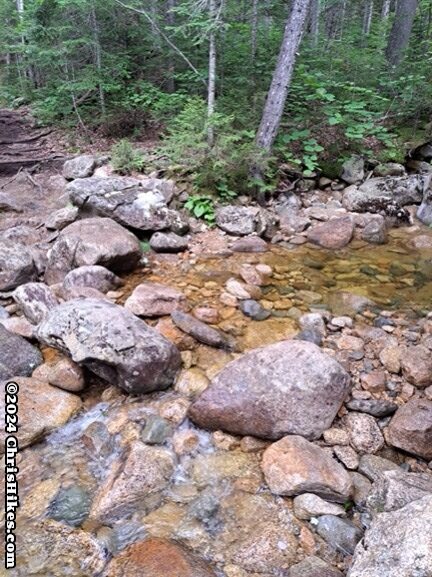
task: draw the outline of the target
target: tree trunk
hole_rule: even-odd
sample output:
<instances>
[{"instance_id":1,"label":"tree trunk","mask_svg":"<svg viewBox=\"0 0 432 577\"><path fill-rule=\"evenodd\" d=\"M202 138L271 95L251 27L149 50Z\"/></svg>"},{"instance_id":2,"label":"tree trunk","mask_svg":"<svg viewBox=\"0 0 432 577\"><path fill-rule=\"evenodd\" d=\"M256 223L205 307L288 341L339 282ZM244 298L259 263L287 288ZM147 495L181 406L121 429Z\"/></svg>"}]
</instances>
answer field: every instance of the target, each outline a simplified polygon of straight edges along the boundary
<instances>
[{"instance_id":1,"label":"tree trunk","mask_svg":"<svg viewBox=\"0 0 432 577\"><path fill-rule=\"evenodd\" d=\"M168 68L167 91L170 93L174 93L176 88L175 85L175 67L173 55L170 50L168 57ZM171 27L175 25L175 15L173 10L175 7L175 0L167 0L166 5L166 24Z\"/></svg>"},{"instance_id":2,"label":"tree trunk","mask_svg":"<svg viewBox=\"0 0 432 577\"><path fill-rule=\"evenodd\" d=\"M383 0L382 8L381 13L381 17L383 20L387 20L390 14L391 0Z\"/></svg>"},{"instance_id":3,"label":"tree trunk","mask_svg":"<svg viewBox=\"0 0 432 577\"><path fill-rule=\"evenodd\" d=\"M264 109L261 121L256 138L256 145L268 153L271 149L278 132L291 80L297 52L301 39L310 3L310 0L294 0L291 12L286 24L285 31L278 59Z\"/></svg>"},{"instance_id":4,"label":"tree trunk","mask_svg":"<svg viewBox=\"0 0 432 577\"><path fill-rule=\"evenodd\" d=\"M94 53L96 69L97 69L99 77L98 82L98 86L99 98L102 116L106 117L106 109L105 94L101 76L102 74L102 57L100 41L99 24L97 18L95 6L95 2L92 0L90 12L92 31L94 46Z\"/></svg>"},{"instance_id":5,"label":"tree trunk","mask_svg":"<svg viewBox=\"0 0 432 577\"><path fill-rule=\"evenodd\" d=\"M251 53L252 67L255 63L256 54L257 50L257 43L258 21L258 0L253 0L252 9L251 37Z\"/></svg>"},{"instance_id":6,"label":"tree trunk","mask_svg":"<svg viewBox=\"0 0 432 577\"><path fill-rule=\"evenodd\" d=\"M319 36L319 28L320 6L320 0L312 0L311 7L311 21L310 30L312 42L312 46L316 48L318 46Z\"/></svg>"},{"instance_id":7,"label":"tree trunk","mask_svg":"<svg viewBox=\"0 0 432 577\"><path fill-rule=\"evenodd\" d=\"M363 35L365 36L369 36L371 27L373 12L374 3L373 0L366 0L365 7L364 5L363 26Z\"/></svg>"},{"instance_id":8,"label":"tree trunk","mask_svg":"<svg viewBox=\"0 0 432 577\"><path fill-rule=\"evenodd\" d=\"M216 88L216 76L217 60L216 37L216 15L217 13L216 0L209 0L209 12L211 23L211 28L209 40L209 68L208 91L208 109L207 113L209 122L208 127L208 143L209 147L212 147L214 143L214 128L211 122L215 110Z\"/></svg>"},{"instance_id":9,"label":"tree trunk","mask_svg":"<svg viewBox=\"0 0 432 577\"><path fill-rule=\"evenodd\" d=\"M409 42L417 8L418 0L398 0L395 18L389 38L386 53L387 59L392 66L398 66L402 61L404 54Z\"/></svg>"}]
</instances>

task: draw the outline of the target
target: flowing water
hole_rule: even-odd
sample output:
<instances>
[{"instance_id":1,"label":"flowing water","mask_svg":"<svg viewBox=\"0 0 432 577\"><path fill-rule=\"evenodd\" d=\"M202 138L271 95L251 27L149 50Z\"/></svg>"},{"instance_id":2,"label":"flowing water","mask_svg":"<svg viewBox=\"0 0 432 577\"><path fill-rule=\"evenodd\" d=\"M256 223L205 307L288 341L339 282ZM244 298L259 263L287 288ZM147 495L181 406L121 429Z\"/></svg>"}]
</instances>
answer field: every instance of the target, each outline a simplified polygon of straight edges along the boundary
<instances>
[{"instance_id":1,"label":"flowing water","mask_svg":"<svg viewBox=\"0 0 432 577\"><path fill-rule=\"evenodd\" d=\"M202 346L183 352L185 368L176 389L139 398L128 397L119 391L94 383L86 393L83 412L40 443L24 450L19 457L21 500L18 533L18 568L6 573L12 577L88 577L100 574L106 561L130 543L149 535L178 539L218 567L222 575L243 577L265 573L284 576L292 560L289 553L293 534L305 552L310 545L309 530L293 517L290 501L272 496L265 487L259 465L261 445L198 430L185 417L188 404L211 377L236 355ZM334 294L342 290L369 297L384 309L406 310L419 315L430 309L432 293L432 250L415 250L410 247L411 234L406 228L392 231L389 244L376 247L355 241L345 250L333 254L307 245L290 249L277 247L262 255L238 254L224 258L157 257L149 270L135 273L127 279L124 298L143 280L159 281L181 289L192 306L215 306L221 313L220 327L236 339L239 352L288 337L298 330L296 319L300 311L326 307ZM135 494L133 508L118 508L124 495L118 494L109 522L102 522L94 512L94 504L109 479L120 475L129 454L128 447L145 439L145 424L155 417L163 420L166 431L153 447L172 462L173 471L169 481L159 490L136 496L136 480L131 479L126 493ZM219 298L226 280L237 275L241 264L246 263L267 263L275 270L271 285L263 288L262 303L273 311L267 321L257 322L246 319L238 310L221 306ZM270 549L263 568L253 550L258 540ZM63 528L72 527L76 541ZM320 553L328 558L332 555L326 550ZM243 573L234 570L241 565Z\"/></svg>"}]
</instances>

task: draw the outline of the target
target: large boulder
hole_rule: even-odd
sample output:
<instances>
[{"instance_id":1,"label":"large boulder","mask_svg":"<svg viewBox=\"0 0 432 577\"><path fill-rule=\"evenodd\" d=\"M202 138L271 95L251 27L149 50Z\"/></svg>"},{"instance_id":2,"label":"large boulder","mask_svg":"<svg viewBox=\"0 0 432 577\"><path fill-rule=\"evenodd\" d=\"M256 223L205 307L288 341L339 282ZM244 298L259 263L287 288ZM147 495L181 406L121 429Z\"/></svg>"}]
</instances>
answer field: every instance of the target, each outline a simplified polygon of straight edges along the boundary
<instances>
[{"instance_id":1,"label":"large boulder","mask_svg":"<svg viewBox=\"0 0 432 577\"><path fill-rule=\"evenodd\" d=\"M89 298L72 300L58 306L52 310L38 328L38 337L42 342L67 354L76 362L85 366L103 379L128 391L137 394L166 389L173 383L181 364L180 354L176 347L152 328L122 307L103 300Z\"/></svg>"},{"instance_id":2,"label":"large boulder","mask_svg":"<svg viewBox=\"0 0 432 577\"><path fill-rule=\"evenodd\" d=\"M141 249L138 239L130 232L109 218L89 218L75 222L64 229L59 236L50 253L45 278L47 284L54 284L63 281L68 272L78 267L86 265L102 265L115 272L126 272L134 269L141 258Z\"/></svg>"},{"instance_id":3,"label":"large boulder","mask_svg":"<svg viewBox=\"0 0 432 577\"><path fill-rule=\"evenodd\" d=\"M432 475L427 473L409 473L401 469L390 471L385 471L374 483L367 500L368 508L377 512L387 512L400 509L411 502L418 500L428 495L432 495Z\"/></svg>"},{"instance_id":4,"label":"large boulder","mask_svg":"<svg viewBox=\"0 0 432 577\"><path fill-rule=\"evenodd\" d=\"M428 226L432 224L432 191L429 187L429 190L425 191L422 202L417 212L417 218L423 223Z\"/></svg>"},{"instance_id":5,"label":"large boulder","mask_svg":"<svg viewBox=\"0 0 432 577\"><path fill-rule=\"evenodd\" d=\"M221 207L216 210L216 223L219 228L231 235L238 236L246 236L256 232L260 236L264 236L270 239L276 229L278 219L265 210L253 207L238 206L230 205Z\"/></svg>"},{"instance_id":6,"label":"large boulder","mask_svg":"<svg viewBox=\"0 0 432 577\"><path fill-rule=\"evenodd\" d=\"M432 401L426 399L414 398L409 401L398 410L390 423L388 430L387 441L392 445L398 448L423 458L429 462L432 458Z\"/></svg>"},{"instance_id":7,"label":"large boulder","mask_svg":"<svg viewBox=\"0 0 432 577\"><path fill-rule=\"evenodd\" d=\"M42 363L43 359L42 355L38 349L22 337L10 332L0 324L0 380L5 380L17 376L30 376L37 367Z\"/></svg>"},{"instance_id":8,"label":"large boulder","mask_svg":"<svg viewBox=\"0 0 432 577\"><path fill-rule=\"evenodd\" d=\"M144 541L135 543L129 546L110 562L107 569L106 577L215 577L214 571L203 561L195 556L187 549L178 543L158 538L150 538Z\"/></svg>"},{"instance_id":9,"label":"large boulder","mask_svg":"<svg viewBox=\"0 0 432 577\"><path fill-rule=\"evenodd\" d=\"M19 377L14 377L14 381L19 387L19 425L17 436L21 449L39 440L55 429L65 424L80 408L82 403L79 397L42 381L33 378ZM4 418L5 412L5 394L7 382L3 382L1 386L0 405L0 452L4 452L5 430Z\"/></svg>"},{"instance_id":10,"label":"large boulder","mask_svg":"<svg viewBox=\"0 0 432 577\"><path fill-rule=\"evenodd\" d=\"M82 266L73 270L66 275L63 281L63 290L72 295L77 290L84 288L91 288L97 290L102 293L106 293L111 290L114 290L122 286L124 283L121 278L120 278L111 271L104 267L99 265L89 265L85 266Z\"/></svg>"},{"instance_id":11,"label":"large boulder","mask_svg":"<svg viewBox=\"0 0 432 577\"><path fill-rule=\"evenodd\" d=\"M278 439L288 434L297 434L312 439L319 438L324 431L330 427L350 388L350 378L344 369L332 358L320 350L318 346L308 342L292 340L287 340L254 350L231 362L214 378L210 386L193 404L190 410L191 419L200 426L214 430L221 429L235 434L248 435L271 439Z\"/></svg>"},{"instance_id":12,"label":"large boulder","mask_svg":"<svg viewBox=\"0 0 432 577\"><path fill-rule=\"evenodd\" d=\"M353 487L351 477L347 471L323 449L301 437L293 435L285 437L268 447L264 453L262 463L262 469L266 480L271 492L278 495L291 496L300 495L306 493L313 493L325 499L343 503L353 494Z\"/></svg>"},{"instance_id":13,"label":"large boulder","mask_svg":"<svg viewBox=\"0 0 432 577\"><path fill-rule=\"evenodd\" d=\"M415 501L396 511L380 514L376 517L361 543L356 548L351 568L348 572L348 577L412 577L417 576L428 577L432 576L432 496L427 496L419 500Z\"/></svg>"},{"instance_id":14,"label":"large boulder","mask_svg":"<svg viewBox=\"0 0 432 577\"><path fill-rule=\"evenodd\" d=\"M351 186L345 190L343 198L343 203L346 209L353 212L369 212L373 213L385 211L387 206L393 204L399 206L404 206L410 204L416 204L420 203L431 182L431 175L411 175L399 177L372 178L358 187Z\"/></svg>"},{"instance_id":15,"label":"large boulder","mask_svg":"<svg viewBox=\"0 0 432 577\"><path fill-rule=\"evenodd\" d=\"M77 157L69 160L64 163L63 168L63 175L65 179L70 180L83 178L90 177L93 173L96 167L96 160L94 156L88 155L81 155Z\"/></svg>"},{"instance_id":16,"label":"large boulder","mask_svg":"<svg viewBox=\"0 0 432 577\"><path fill-rule=\"evenodd\" d=\"M135 229L145 231L157 231L170 229L176 232L185 232L188 228L188 224L180 214L173 210L169 209L167 204L172 198L176 189L172 182L158 179L139 180L130 178L114 177L105 178L93 177L93 178L76 180L69 184L67 188L71 202L86 214L111 218L123 225Z\"/></svg>"},{"instance_id":17,"label":"large boulder","mask_svg":"<svg viewBox=\"0 0 432 577\"><path fill-rule=\"evenodd\" d=\"M14 289L22 284L36 279L37 275L37 271L32 254L23 244L7 239L0 239L0 291L9 291Z\"/></svg>"}]
</instances>

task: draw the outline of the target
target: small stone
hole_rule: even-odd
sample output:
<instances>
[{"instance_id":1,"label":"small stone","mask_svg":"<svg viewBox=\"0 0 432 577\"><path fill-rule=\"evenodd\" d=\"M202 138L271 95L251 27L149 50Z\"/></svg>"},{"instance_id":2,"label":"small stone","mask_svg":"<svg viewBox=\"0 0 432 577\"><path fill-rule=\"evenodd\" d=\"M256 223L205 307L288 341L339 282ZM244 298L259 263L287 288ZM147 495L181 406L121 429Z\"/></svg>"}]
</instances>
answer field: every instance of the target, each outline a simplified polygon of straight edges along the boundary
<instances>
[{"instance_id":1,"label":"small stone","mask_svg":"<svg viewBox=\"0 0 432 577\"><path fill-rule=\"evenodd\" d=\"M295 516L299 519L304 520L309 520L313 517L329 514L330 515L345 516L345 512L344 508L336 504L328 502L316 495L311 493L305 493L294 498L293 503Z\"/></svg>"},{"instance_id":2,"label":"small stone","mask_svg":"<svg viewBox=\"0 0 432 577\"><path fill-rule=\"evenodd\" d=\"M431 351L422 345L411 347L404 347L402 350L400 360L403 374L408 381L417 387L422 388L431 384L432 380L432 358Z\"/></svg>"},{"instance_id":3,"label":"small stone","mask_svg":"<svg viewBox=\"0 0 432 577\"><path fill-rule=\"evenodd\" d=\"M326 443L330 445L349 445L349 435L345 430L336 428L332 428L324 431L323 436Z\"/></svg>"},{"instance_id":4,"label":"small stone","mask_svg":"<svg viewBox=\"0 0 432 577\"><path fill-rule=\"evenodd\" d=\"M424 399L414 398L397 410L388 428L388 435L387 439L390 444L398 448L423 458L427 461L432 460L432 401Z\"/></svg>"},{"instance_id":5,"label":"small stone","mask_svg":"<svg viewBox=\"0 0 432 577\"><path fill-rule=\"evenodd\" d=\"M340 217L318 225L308 231L308 240L313 243L328 249L335 250L343 248L351 241L354 231L354 223L350 216Z\"/></svg>"},{"instance_id":6,"label":"small stone","mask_svg":"<svg viewBox=\"0 0 432 577\"><path fill-rule=\"evenodd\" d=\"M361 412L371 415L375 417L380 418L385 417L391 415L398 409L398 405L390 401L380 400L375 399L365 400L360 400L353 399L346 403L346 407L352 411Z\"/></svg>"},{"instance_id":7,"label":"small stone","mask_svg":"<svg viewBox=\"0 0 432 577\"><path fill-rule=\"evenodd\" d=\"M178 431L174 434L173 439L173 447L176 454L181 456L192 453L198 448L199 444L199 438L196 432L192 430L188 429L183 431Z\"/></svg>"},{"instance_id":8,"label":"small stone","mask_svg":"<svg viewBox=\"0 0 432 577\"><path fill-rule=\"evenodd\" d=\"M330 546L344 555L352 555L357 545L363 536L363 532L355 525L351 521L331 515L324 515L318 519L316 527L317 532Z\"/></svg>"},{"instance_id":9,"label":"small stone","mask_svg":"<svg viewBox=\"0 0 432 577\"><path fill-rule=\"evenodd\" d=\"M150 246L155 252L162 253L177 253L182 252L188 249L189 242L187 238L180 236L173 232L166 233L162 232L157 232L152 235L150 242Z\"/></svg>"},{"instance_id":10,"label":"small stone","mask_svg":"<svg viewBox=\"0 0 432 577\"><path fill-rule=\"evenodd\" d=\"M151 445L158 445L162 444L171 436L172 432L172 428L169 422L162 418L156 415L150 415L146 420L145 426L141 434L141 440L145 443Z\"/></svg>"},{"instance_id":11,"label":"small stone","mask_svg":"<svg viewBox=\"0 0 432 577\"><path fill-rule=\"evenodd\" d=\"M412 473L408 473L400 469L393 471L385 471L374 484L371 492L368 498L368 507L373 510L380 513L384 511L387 512L397 510L412 502L432 494L432 477L430 474Z\"/></svg>"},{"instance_id":12,"label":"small stone","mask_svg":"<svg viewBox=\"0 0 432 577\"><path fill-rule=\"evenodd\" d=\"M188 334L200 342L218 348L230 348L227 338L219 331L198 320L191 315L182 312L178 310L172 312L171 317L173 322L179 329Z\"/></svg>"},{"instance_id":13,"label":"small stone","mask_svg":"<svg viewBox=\"0 0 432 577\"><path fill-rule=\"evenodd\" d=\"M240 302L239 308L245 315L253 320L258 321L262 321L267 319L271 316L271 312L267 310L263 307L256 301L251 299L247 299Z\"/></svg>"},{"instance_id":14,"label":"small stone","mask_svg":"<svg viewBox=\"0 0 432 577\"><path fill-rule=\"evenodd\" d=\"M348 335L344 335L337 341L337 345L339 350L362 351L364 346L364 341L360 338Z\"/></svg>"},{"instance_id":15,"label":"small stone","mask_svg":"<svg viewBox=\"0 0 432 577\"><path fill-rule=\"evenodd\" d=\"M343 464L347 469L352 470L357 470L359 463L359 458L357 454L352 447L348 446L334 446L333 449L335 455Z\"/></svg>"},{"instance_id":16,"label":"small stone","mask_svg":"<svg viewBox=\"0 0 432 577\"><path fill-rule=\"evenodd\" d=\"M292 566L289 573L290 577L344 577L341 572L319 558L311 556L313 557L308 557L299 563Z\"/></svg>"},{"instance_id":17,"label":"small stone","mask_svg":"<svg viewBox=\"0 0 432 577\"><path fill-rule=\"evenodd\" d=\"M146 282L137 286L130 297L126 301L124 306L129 311L138 316L149 317L156 317L170 314L181 306L185 300L183 293L171 287L156 283Z\"/></svg>"},{"instance_id":18,"label":"small stone","mask_svg":"<svg viewBox=\"0 0 432 577\"><path fill-rule=\"evenodd\" d=\"M73 485L67 488L61 488L51 505L48 516L54 520L63 522L74 527L79 527L86 519L90 510L91 498L90 494L83 488L78 485Z\"/></svg>"},{"instance_id":19,"label":"small stone","mask_svg":"<svg viewBox=\"0 0 432 577\"><path fill-rule=\"evenodd\" d=\"M345 418L345 423L347 427L350 438L350 443L354 449L361 453L375 453L384 446L384 438L374 418L369 415L361 413L350 412Z\"/></svg>"},{"instance_id":20,"label":"small stone","mask_svg":"<svg viewBox=\"0 0 432 577\"><path fill-rule=\"evenodd\" d=\"M230 247L232 251L242 253L262 253L268 251L268 246L266 242L261 238L257 236L250 236L241 238L233 242Z\"/></svg>"},{"instance_id":21,"label":"small stone","mask_svg":"<svg viewBox=\"0 0 432 577\"><path fill-rule=\"evenodd\" d=\"M386 384L387 380L386 373L383 371L376 370L369 373L365 373L361 375L361 383L363 388L368 391L375 393L384 392L386 389Z\"/></svg>"},{"instance_id":22,"label":"small stone","mask_svg":"<svg viewBox=\"0 0 432 577\"><path fill-rule=\"evenodd\" d=\"M372 484L365 476L357 472L351 472L351 477L354 487L354 491L353 500L356 505L363 508L366 504L367 498L371 490Z\"/></svg>"},{"instance_id":23,"label":"small stone","mask_svg":"<svg viewBox=\"0 0 432 577\"><path fill-rule=\"evenodd\" d=\"M379 358L384 367L391 373L396 374L400 373L401 367L401 349L396 346L388 346L383 349L379 354Z\"/></svg>"},{"instance_id":24,"label":"small stone","mask_svg":"<svg viewBox=\"0 0 432 577\"><path fill-rule=\"evenodd\" d=\"M398 465L387 459L374 455L370 455L366 454L366 455L361 456L358 471L364 475L373 482L375 482L381 478L387 471L398 471L399 469Z\"/></svg>"},{"instance_id":25,"label":"small stone","mask_svg":"<svg viewBox=\"0 0 432 577\"><path fill-rule=\"evenodd\" d=\"M218 310L214 308L210 307L198 307L193 310L194 315L199 321L211 324L216 324L220 321L220 316Z\"/></svg>"}]
</instances>

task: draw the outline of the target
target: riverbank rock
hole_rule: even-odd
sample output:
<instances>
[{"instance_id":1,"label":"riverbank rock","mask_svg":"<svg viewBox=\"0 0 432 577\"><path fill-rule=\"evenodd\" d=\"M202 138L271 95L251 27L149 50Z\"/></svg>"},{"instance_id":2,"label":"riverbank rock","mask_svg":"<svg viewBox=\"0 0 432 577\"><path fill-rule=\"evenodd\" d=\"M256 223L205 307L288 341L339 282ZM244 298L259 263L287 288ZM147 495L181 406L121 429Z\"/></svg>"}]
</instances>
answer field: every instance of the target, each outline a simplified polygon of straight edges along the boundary
<instances>
[{"instance_id":1,"label":"riverbank rock","mask_svg":"<svg viewBox=\"0 0 432 577\"><path fill-rule=\"evenodd\" d=\"M83 178L90 177L93 173L96 167L96 160L94 156L88 155L82 155L75 158L69 160L64 163L63 168L63 177L68 180L78 179Z\"/></svg>"},{"instance_id":2,"label":"riverbank rock","mask_svg":"<svg viewBox=\"0 0 432 577\"><path fill-rule=\"evenodd\" d=\"M98 265L89 265L79 267L73 270L66 275L63 281L63 288L68 294L72 294L78 289L85 287L94 289L102 293L106 293L111 290L115 290L124 285L124 281L105 267Z\"/></svg>"},{"instance_id":3,"label":"riverbank rock","mask_svg":"<svg viewBox=\"0 0 432 577\"><path fill-rule=\"evenodd\" d=\"M427 190L431 181L431 175L411 175L399 177L373 178L358 186L351 186L345 190L343 197L343 204L346 209L352 212L369 212L373 213L385 211L386 207L392 204L399 206L422 203L423 195Z\"/></svg>"},{"instance_id":4,"label":"riverbank rock","mask_svg":"<svg viewBox=\"0 0 432 577\"><path fill-rule=\"evenodd\" d=\"M21 449L38 441L55 429L63 425L80 409L82 404L79 397L50 385L46 382L32 378L19 377L12 379L19 385L19 428L16 434ZM3 382L1 387L0 406L1 411L0 422L1 427L0 450L4 452L4 420L5 408L4 403L6 382Z\"/></svg>"},{"instance_id":5,"label":"riverbank rock","mask_svg":"<svg viewBox=\"0 0 432 577\"><path fill-rule=\"evenodd\" d=\"M311 556L313 557L308 557L301 562L291 567L290 572L290 577L343 577L343 574L338 570L322 560L320 558Z\"/></svg>"},{"instance_id":6,"label":"riverbank rock","mask_svg":"<svg viewBox=\"0 0 432 577\"><path fill-rule=\"evenodd\" d=\"M377 512L388 512L400 509L410 503L432 494L432 475L419 473L410 473L399 469L397 470L384 472L375 482L369 495L367 500L368 508Z\"/></svg>"},{"instance_id":7,"label":"riverbank rock","mask_svg":"<svg viewBox=\"0 0 432 577\"><path fill-rule=\"evenodd\" d=\"M215 573L205 562L198 558L183 546L173 541L155 538L151 538L144 541L132 544L111 561L107 570L106 577L216 577Z\"/></svg>"},{"instance_id":8,"label":"riverbank rock","mask_svg":"<svg viewBox=\"0 0 432 577\"><path fill-rule=\"evenodd\" d=\"M349 412L345 418L345 424L346 424L350 439L350 443L355 450L361 453L375 453L381 449L384 445L384 438L376 421L373 417L367 414L354 412Z\"/></svg>"},{"instance_id":9,"label":"riverbank rock","mask_svg":"<svg viewBox=\"0 0 432 577\"><path fill-rule=\"evenodd\" d=\"M156 283L147 282L141 284L136 287L131 295L126 301L124 306L129 311L137 316L150 317L156 317L168 315L185 303L185 296L178 290L168 286Z\"/></svg>"},{"instance_id":10,"label":"riverbank rock","mask_svg":"<svg viewBox=\"0 0 432 577\"><path fill-rule=\"evenodd\" d=\"M85 214L91 216L109 217L124 226L134 229L148 232L166 230L170 229L174 232L186 232L189 227L187 220L174 210L169 209L167 205L172 198L176 189L172 182L159 179L145 179L141 180L118 177L93 177L88 179L79 179L72 182L67 187L71 202Z\"/></svg>"},{"instance_id":11,"label":"riverbank rock","mask_svg":"<svg viewBox=\"0 0 432 577\"><path fill-rule=\"evenodd\" d=\"M209 326L191 315L178 310L172 312L171 317L174 324L182 331L204 344L218 348L230 348L230 344L225 336L219 331Z\"/></svg>"},{"instance_id":12,"label":"riverbank rock","mask_svg":"<svg viewBox=\"0 0 432 577\"><path fill-rule=\"evenodd\" d=\"M355 184L360 182L364 179L365 173L365 162L363 158L359 156L353 156L344 162L342 168L341 175L341 179L350 184Z\"/></svg>"},{"instance_id":13,"label":"riverbank rock","mask_svg":"<svg viewBox=\"0 0 432 577\"><path fill-rule=\"evenodd\" d=\"M312 228L308 233L308 240L313 243L325 248L332 250L337 250L343 248L351 241L354 231L354 222L350 216L343 217L330 220Z\"/></svg>"},{"instance_id":14,"label":"riverbank rock","mask_svg":"<svg viewBox=\"0 0 432 577\"><path fill-rule=\"evenodd\" d=\"M162 253L176 253L185 251L188 249L189 243L188 239L172 232L170 233L157 232L152 235L150 242L150 246L155 252Z\"/></svg>"},{"instance_id":15,"label":"riverbank rock","mask_svg":"<svg viewBox=\"0 0 432 577\"><path fill-rule=\"evenodd\" d=\"M334 503L330 503L315 494L309 493L305 493L296 497L293 502L295 516L299 519L304 520L309 520L313 517L324 515L328 515L345 516L346 512L341 506Z\"/></svg>"},{"instance_id":16,"label":"riverbank rock","mask_svg":"<svg viewBox=\"0 0 432 577\"><path fill-rule=\"evenodd\" d=\"M311 439L318 438L332 423L350 388L350 378L344 369L334 360L323 352L314 344L302 341L288 340L254 350L231 362L214 378L210 386L193 404L190 411L191 419L200 426L214 430L221 429L235 434L256 436L271 439L278 439L287 434L299 434Z\"/></svg>"},{"instance_id":17,"label":"riverbank rock","mask_svg":"<svg viewBox=\"0 0 432 577\"><path fill-rule=\"evenodd\" d=\"M175 346L144 322L120 306L96 299L75 299L60 305L50 312L38 329L38 337L40 341L69 355L73 361L83 365L103 379L122 388L128 392L137 394L165 389L172 384L181 366L181 357Z\"/></svg>"},{"instance_id":18,"label":"riverbank rock","mask_svg":"<svg viewBox=\"0 0 432 577\"><path fill-rule=\"evenodd\" d=\"M389 425L387 439L390 444L398 448L423 458L427 461L432 460L432 401L425 399L414 398L409 401L398 410Z\"/></svg>"},{"instance_id":19,"label":"riverbank rock","mask_svg":"<svg viewBox=\"0 0 432 577\"><path fill-rule=\"evenodd\" d=\"M394 512L379 514L373 522L371 528L367 531L363 540L356 548L352 566L348 573L348 577L396 577L430 576L432 564L432 495L414 502Z\"/></svg>"},{"instance_id":20,"label":"riverbank rock","mask_svg":"<svg viewBox=\"0 0 432 577\"><path fill-rule=\"evenodd\" d=\"M45 227L50 230L57 230L59 231L71 224L77 219L79 211L77 207L68 206L54 212L49 215L45 223Z\"/></svg>"},{"instance_id":21,"label":"riverbank rock","mask_svg":"<svg viewBox=\"0 0 432 577\"><path fill-rule=\"evenodd\" d=\"M49 312L51 310L58 305L58 301L56 297L49 287L43 283L27 283L19 287L14 291L13 296L14 299L30 323L37 324L41 322Z\"/></svg>"},{"instance_id":22,"label":"riverbank rock","mask_svg":"<svg viewBox=\"0 0 432 577\"><path fill-rule=\"evenodd\" d=\"M352 555L359 541L360 541L364 533L353 522L347 519L342 519L332 515L324 515L319 518L315 528L317 532L332 548L344 555Z\"/></svg>"},{"instance_id":23,"label":"riverbank rock","mask_svg":"<svg viewBox=\"0 0 432 577\"><path fill-rule=\"evenodd\" d=\"M432 223L432 190L430 189L425 191L422 202L418 210L416 215L419 220L424 224L428 226Z\"/></svg>"},{"instance_id":24,"label":"riverbank rock","mask_svg":"<svg viewBox=\"0 0 432 577\"><path fill-rule=\"evenodd\" d=\"M432 357L429 349L421 345L409 347L402 347L401 352L400 361L404 377L411 383L418 388L422 388L426 387L432 383Z\"/></svg>"},{"instance_id":25,"label":"riverbank rock","mask_svg":"<svg viewBox=\"0 0 432 577\"><path fill-rule=\"evenodd\" d=\"M11 572L14 577L29 577L29 575L43 575L47 577L73 575L79 577L101 575L107 561L107 554L105 549L90 533L72 528L62 523L45 519L37 523L34 523L20 534L20 545L17 551L17 567Z\"/></svg>"},{"instance_id":26,"label":"riverbank rock","mask_svg":"<svg viewBox=\"0 0 432 577\"><path fill-rule=\"evenodd\" d=\"M174 459L166 449L150 446L136 440L130 447L126 459L115 464L94 499L89 516L91 520L104 524L110 524L117 520L130 514L135 511L138 503L150 495L163 491L168 484L170 478L174 471Z\"/></svg>"},{"instance_id":27,"label":"riverbank rock","mask_svg":"<svg viewBox=\"0 0 432 577\"><path fill-rule=\"evenodd\" d=\"M45 276L45 280L49 285L62 282L70 271L81 266L96 265L101 265L115 272L127 272L133 270L137 265L141 257L141 249L138 239L130 232L109 218L89 218L75 222L63 229L50 252Z\"/></svg>"},{"instance_id":28,"label":"riverbank rock","mask_svg":"<svg viewBox=\"0 0 432 577\"><path fill-rule=\"evenodd\" d=\"M0 324L0 380L5 380L17 376L30 376L36 368L42 363L43 359L42 355L38 349L22 337L10 332Z\"/></svg>"},{"instance_id":29,"label":"riverbank rock","mask_svg":"<svg viewBox=\"0 0 432 577\"><path fill-rule=\"evenodd\" d=\"M76 393L81 391L85 388L85 383L83 371L81 367L70 359L66 357L60 358L51 363L46 363L38 367L34 372L32 377L47 382L51 385L67 391Z\"/></svg>"},{"instance_id":30,"label":"riverbank rock","mask_svg":"<svg viewBox=\"0 0 432 577\"><path fill-rule=\"evenodd\" d=\"M264 453L262 463L262 469L267 483L272 493L279 495L288 496L300 495L304 493L313 493L325 499L343 503L352 495L353 489L352 481L348 472L322 449L302 437L295 436L287 436L273 444Z\"/></svg>"},{"instance_id":31,"label":"riverbank rock","mask_svg":"<svg viewBox=\"0 0 432 577\"><path fill-rule=\"evenodd\" d=\"M25 283L36 280L37 276L37 270L31 253L24 245L14 241L5 239L0 239L0 291L10 291Z\"/></svg>"}]
</instances>

